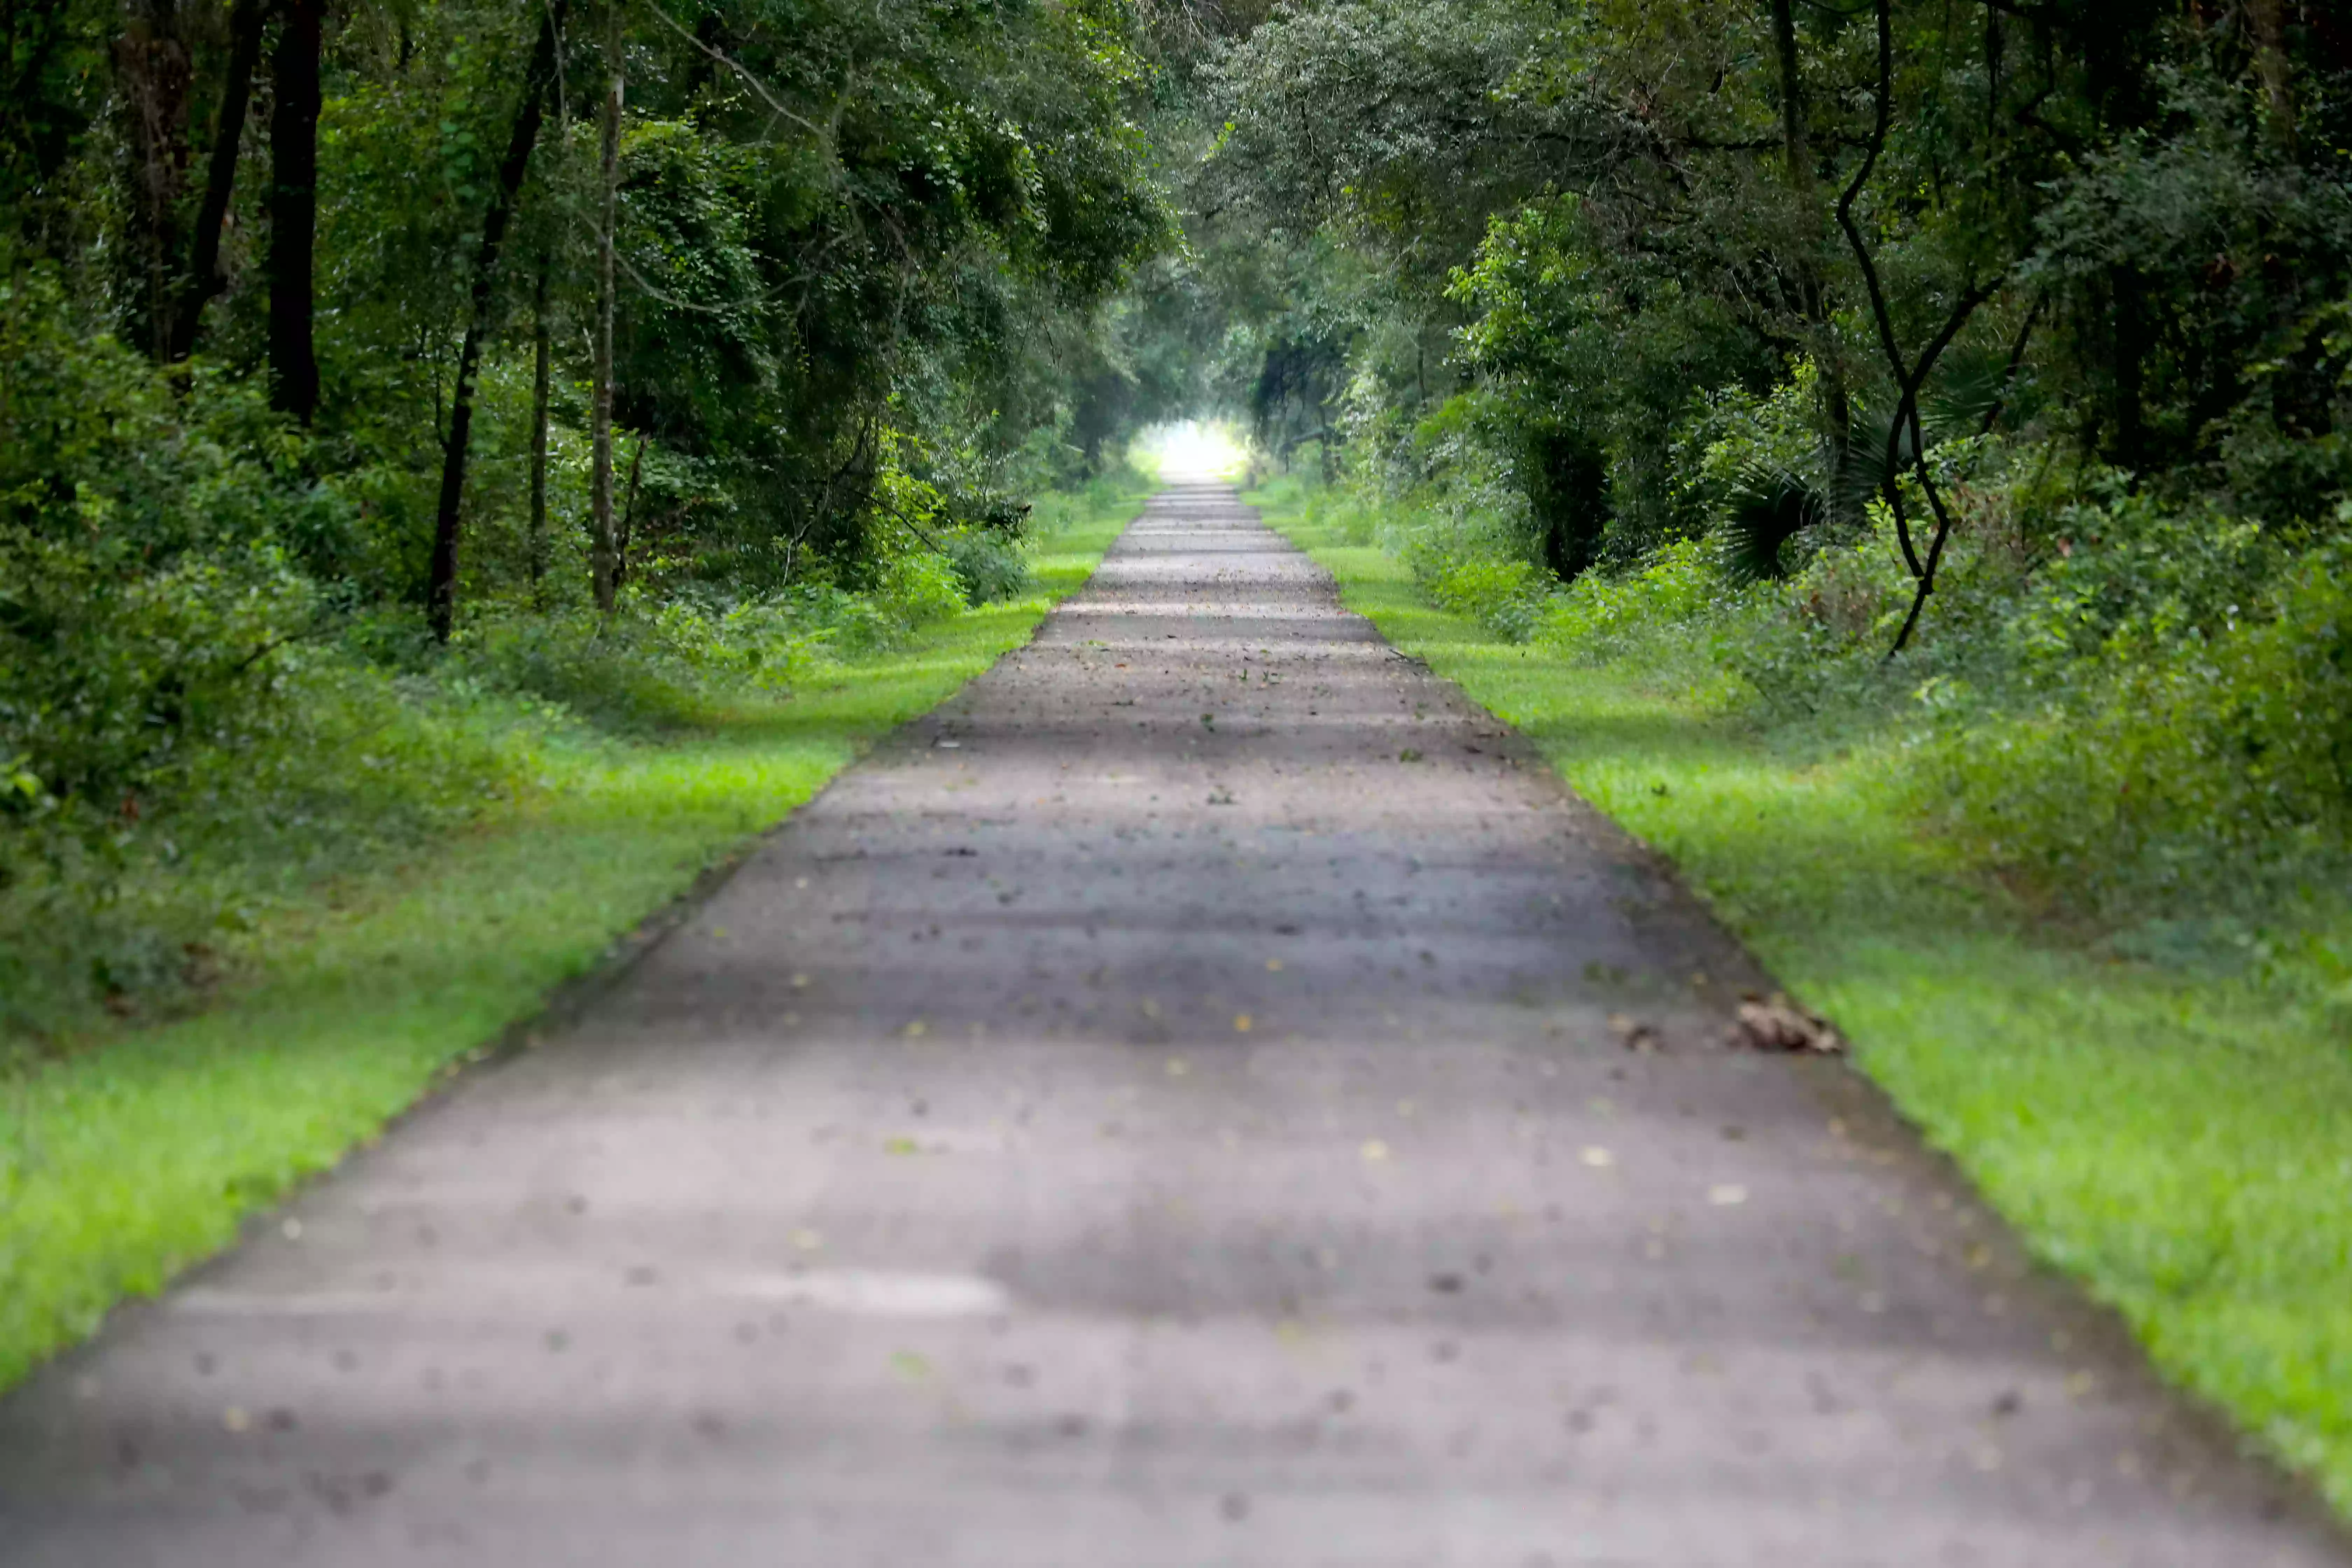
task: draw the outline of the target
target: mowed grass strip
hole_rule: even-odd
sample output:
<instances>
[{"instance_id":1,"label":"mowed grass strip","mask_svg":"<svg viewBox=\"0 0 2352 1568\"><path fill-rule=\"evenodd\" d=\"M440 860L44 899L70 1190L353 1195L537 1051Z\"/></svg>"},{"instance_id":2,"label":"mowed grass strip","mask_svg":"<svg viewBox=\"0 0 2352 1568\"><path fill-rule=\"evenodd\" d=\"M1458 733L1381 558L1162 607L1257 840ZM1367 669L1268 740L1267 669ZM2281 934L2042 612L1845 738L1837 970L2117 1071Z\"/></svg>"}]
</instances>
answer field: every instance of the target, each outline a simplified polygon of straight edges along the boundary
<instances>
[{"instance_id":1,"label":"mowed grass strip","mask_svg":"<svg viewBox=\"0 0 2352 1568\"><path fill-rule=\"evenodd\" d=\"M1888 757L1864 748L1830 764L1791 760L1749 727L1704 711L1634 668L1582 666L1552 650L1510 644L1475 621L1433 607L1398 558L1302 522L1298 500L1281 491L1255 495L1271 522L1338 575L1348 605L1531 740L1582 795L1662 852L1796 995L1833 1018L1855 1044L1856 1058L1932 1142L1954 1155L2037 1253L2123 1312L2167 1376L2225 1408L2352 1516L2352 1046L2287 990L2104 961L2043 930L1887 803Z\"/></svg>"},{"instance_id":2,"label":"mowed grass strip","mask_svg":"<svg viewBox=\"0 0 2352 1568\"><path fill-rule=\"evenodd\" d=\"M1039 591L1025 600L973 610L921 630L905 648L854 666L788 700L748 704L697 733L656 743L558 748L551 784L524 808L457 838L281 923L266 961L201 1016L126 1034L0 1083L0 1389L51 1352L89 1334L120 1299L153 1293L181 1269L229 1244L244 1219L366 1140L471 1052L540 1009L552 988L595 967L620 937L813 795L881 734L932 708L1028 637L1054 601L1082 584L1143 500L1139 492L1095 504L1045 538L1032 563Z\"/></svg>"}]
</instances>

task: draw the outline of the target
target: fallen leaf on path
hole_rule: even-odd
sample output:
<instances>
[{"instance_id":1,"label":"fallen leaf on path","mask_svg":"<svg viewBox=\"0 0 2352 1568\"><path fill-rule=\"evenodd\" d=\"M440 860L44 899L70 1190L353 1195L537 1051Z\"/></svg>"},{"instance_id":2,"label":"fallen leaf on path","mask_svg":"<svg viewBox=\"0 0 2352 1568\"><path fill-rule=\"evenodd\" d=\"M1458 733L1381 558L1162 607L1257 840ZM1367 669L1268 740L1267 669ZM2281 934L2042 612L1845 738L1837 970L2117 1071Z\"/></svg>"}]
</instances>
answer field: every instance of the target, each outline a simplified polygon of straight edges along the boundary
<instances>
[{"instance_id":1,"label":"fallen leaf on path","mask_svg":"<svg viewBox=\"0 0 2352 1568\"><path fill-rule=\"evenodd\" d=\"M1710 1187L1707 1198L1711 1205L1717 1206L1736 1206L1746 1204L1748 1194L1745 1186L1734 1184L1722 1184Z\"/></svg>"},{"instance_id":2,"label":"fallen leaf on path","mask_svg":"<svg viewBox=\"0 0 2352 1568\"><path fill-rule=\"evenodd\" d=\"M1181 1078L1187 1075L1190 1069L1190 1064L1184 1058L1171 1058L1165 1066L1169 1078Z\"/></svg>"},{"instance_id":3,"label":"fallen leaf on path","mask_svg":"<svg viewBox=\"0 0 2352 1568\"><path fill-rule=\"evenodd\" d=\"M1234 1027L1237 1033L1247 1033L1253 1028L1253 1019L1251 1015L1245 1013L1235 1016Z\"/></svg>"},{"instance_id":4,"label":"fallen leaf on path","mask_svg":"<svg viewBox=\"0 0 2352 1568\"><path fill-rule=\"evenodd\" d=\"M800 1228L792 1232L789 1238L795 1248L802 1251L815 1251L823 1247L822 1234L814 1228Z\"/></svg>"},{"instance_id":5,"label":"fallen leaf on path","mask_svg":"<svg viewBox=\"0 0 2352 1568\"><path fill-rule=\"evenodd\" d=\"M1661 1049L1663 1042L1655 1027L1622 1013L1609 1016L1608 1026L1627 1049L1644 1054Z\"/></svg>"},{"instance_id":6,"label":"fallen leaf on path","mask_svg":"<svg viewBox=\"0 0 2352 1568\"><path fill-rule=\"evenodd\" d=\"M1580 1159L1586 1166L1598 1169L1612 1167L1615 1163L1614 1156L1608 1149L1598 1146L1589 1146L1582 1150Z\"/></svg>"},{"instance_id":7,"label":"fallen leaf on path","mask_svg":"<svg viewBox=\"0 0 2352 1568\"><path fill-rule=\"evenodd\" d=\"M895 1155L911 1155L919 1153L921 1148L912 1137L900 1136L887 1140L884 1145L886 1152Z\"/></svg>"},{"instance_id":8,"label":"fallen leaf on path","mask_svg":"<svg viewBox=\"0 0 2352 1568\"><path fill-rule=\"evenodd\" d=\"M1382 1163L1390 1159L1390 1150L1384 1142L1376 1139L1364 1142L1360 1147L1360 1157L1367 1163Z\"/></svg>"},{"instance_id":9,"label":"fallen leaf on path","mask_svg":"<svg viewBox=\"0 0 2352 1568\"><path fill-rule=\"evenodd\" d=\"M1276 958L1266 960L1265 968L1269 973L1279 973L1284 969L1285 965L1282 960Z\"/></svg>"},{"instance_id":10,"label":"fallen leaf on path","mask_svg":"<svg viewBox=\"0 0 2352 1568\"><path fill-rule=\"evenodd\" d=\"M1784 994L1776 993L1769 1001L1751 996L1739 1005L1728 1041L1733 1048L1820 1054L1842 1054L1847 1047L1843 1039L1826 1020L1798 1006Z\"/></svg>"}]
</instances>

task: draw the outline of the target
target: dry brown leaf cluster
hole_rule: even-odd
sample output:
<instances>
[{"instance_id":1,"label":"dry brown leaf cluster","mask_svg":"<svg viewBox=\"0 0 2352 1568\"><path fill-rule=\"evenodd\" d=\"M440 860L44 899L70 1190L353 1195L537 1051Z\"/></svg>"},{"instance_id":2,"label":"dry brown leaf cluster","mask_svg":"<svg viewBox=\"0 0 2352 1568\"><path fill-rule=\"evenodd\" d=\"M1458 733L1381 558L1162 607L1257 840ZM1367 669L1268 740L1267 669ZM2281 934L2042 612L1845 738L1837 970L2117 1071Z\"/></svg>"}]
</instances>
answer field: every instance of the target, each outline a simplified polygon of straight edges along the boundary
<instances>
[{"instance_id":1,"label":"dry brown leaf cluster","mask_svg":"<svg viewBox=\"0 0 2352 1568\"><path fill-rule=\"evenodd\" d=\"M1750 995L1740 1003L1727 1041L1735 1048L1832 1055L1844 1053L1847 1042L1825 1019L1799 1006L1784 994L1776 993L1768 1000Z\"/></svg>"}]
</instances>

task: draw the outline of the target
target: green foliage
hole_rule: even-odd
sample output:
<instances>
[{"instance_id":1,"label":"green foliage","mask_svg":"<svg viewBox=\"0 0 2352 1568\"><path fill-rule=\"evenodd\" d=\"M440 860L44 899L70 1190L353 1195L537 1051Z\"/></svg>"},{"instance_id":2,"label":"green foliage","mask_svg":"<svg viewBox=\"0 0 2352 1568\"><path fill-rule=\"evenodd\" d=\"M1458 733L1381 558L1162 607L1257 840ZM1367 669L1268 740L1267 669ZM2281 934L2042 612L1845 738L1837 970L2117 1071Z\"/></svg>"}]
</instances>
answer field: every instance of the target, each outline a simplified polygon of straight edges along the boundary
<instances>
[{"instance_id":1,"label":"green foliage","mask_svg":"<svg viewBox=\"0 0 2352 1568\"><path fill-rule=\"evenodd\" d=\"M293 445L252 391L207 378L184 395L142 359L73 319L53 272L36 270L0 285L0 362L9 365L6 395L0 399L0 744L56 803L86 814L111 814L166 780L194 749L233 742L244 724L268 722L272 652L314 620L320 594L296 567L300 546L339 522L332 499L304 482L292 464Z\"/></svg>"},{"instance_id":2,"label":"green foliage","mask_svg":"<svg viewBox=\"0 0 2352 1568\"><path fill-rule=\"evenodd\" d=\"M1728 623L1753 618L1740 616L1718 558L1701 542L1685 540L1661 548L1634 571L1616 575L1589 574L1549 599L1533 639L1568 659L1584 663L1650 660L1663 676L1670 670L1693 675Z\"/></svg>"},{"instance_id":3,"label":"green foliage","mask_svg":"<svg viewBox=\"0 0 2352 1568\"><path fill-rule=\"evenodd\" d=\"M1031 586L1027 563L1016 539L1003 529L983 527L959 529L943 538L945 552L965 602L976 606L1023 596Z\"/></svg>"},{"instance_id":4,"label":"green foliage","mask_svg":"<svg viewBox=\"0 0 2352 1568\"><path fill-rule=\"evenodd\" d=\"M1125 412L1071 441L1084 399L1071 383L1120 355L1114 295L1175 240L1140 119L1154 86L1131 15L1107 4L875 8L824 0L718 0L619 16L627 86L614 230L613 480L623 589L611 615L592 609L586 539L599 302L601 47L575 25L546 101L497 269L478 267L536 37L558 12L509 0L339 8L322 55L315 255L310 278L270 277L272 130L267 68L226 159L215 279L190 277L229 79L231 7L75 3L9 21L0 72L12 108L0 141L0 1033L68 1037L111 1009L165 1007L201 990L215 952L267 910L533 792L547 745L589 734L665 737L823 683L975 605L1026 602L1037 585L1020 527L1023 494L1097 475L1118 489ZM274 412L274 296L307 291L322 397L306 424ZM457 626L446 649L422 634L457 402L473 430L457 495ZM478 334L483 361L469 387L454 386L461 343ZM194 358L172 346L192 310Z\"/></svg>"},{"instance_id":5,"label":"green foliage","mask_svg":"<svg viewBox=\"0 0 2352 1568\"><path fill-rule=\"evenodd\" d=\"M1920 750L1909 784L1925 812L1985 859L2063 895L2070 906L2107 918L2273 925L2352 877L2352 553L2338 543L2303 558L2247 604L2214 607L2225 619L2209 632L2195 626L2189 595L2166 596L2153 610L2124 620L2095 658L2067 671L2043 705L1989 717L1978 704L1939 703L1948 713ZM2076 583L2057 584L2042 618L2078 630Z\"/></svg>"},{"instance_id":6,"label":"green foliage","mask_svg":"<svg viewBox=\"0 0 2352 1568\"><path fill-rule=\"evenodd\" d=\"M2071 931L2117 947L2199 926L2282 942L2349 863L2339 639L2352 419L2352 191L2341 170L2352 83L2319 33L2143 0L2121 13L1890 5L1854 12L1608 1L1585 7L1326 5L1284 12L1216 56L1203 80L1211 156L1190 193L1235 353L1276 457L1313 437L1330 494L1299 488L1315 525L1391 551L1431 600L1503 637L1589 667L1637 659L1699 707L1818 758L1877 748L1891 811ZM1292 400L1265 420L1268 386Z\"/></svg>"},{"instance_id":7,"label":"green foliage","mask_svg":"<svg viewBox=\"0 0 2352 1568\"><path fill-rule=\"evenodd\" d=\"M425 683L348 660L332 649L302 649L274 676L268 708L247 711L234 734L180 749L171 773L136 811L94 812L55 805L0 820L0 1073L15 1041L68 1039L99 1022L100 1005L118 1014L178 1006L217 979L221 953L239 945L273 911L301 905L322 885L412 850L534 793L540 775L547 716L512 710L466 681Z\"/></svg>"},{"instance_id":8,"label":"green foliage","mask_svg":"<svg viewBox=\"0 0 2352 1568\"><path fill-rule=\"evenodd\" d=\"M611 618L577 607L541 613L519 606L475 616L446 654L435 650L414 616L383 613L332 623L339 633L276 649L258 690L239 695L233 720L185 736L145 763L131 811L52 795L28 752L12 752L0 801L0 1072L12 1041L68 1040L99 1026L106 1011L146 1017L201 999L259 930L311 902L320 888L430 847L461 826L500 818L551 788L551 757L584 745L669 743L733 723L746 708L791 701L964 619L969 597L952 560L917 547L909 535L860 591L814 582L762 595L729 596L711 590L630 596ZM1095 531L1138 495L1139 478L1121 470L1074 494L1040 497L1029 541L990 531L999 604L1034 605L1038 587L1071 584L1041 570L1079 529Z\"/></svg>"},{"instance_id":9,"label":"green foliage","mask_svg":"<svg viewBox=\"0 0 2352 1568\"><path fill-rule=\"evenodd\" d=\"M1490 514L1408 510L1284 481L1268 493L1299 501L1301 520L1340 539L1387 545L1433 602L1514 643L1531 643L1579 667L1637 667L1699 710L1748 723L1792 749L1830 755L1863 745L1887 749L1881 775L1912 819L1982 874L2031 895L2071 930L2127 946L2158 931L2178 945L2204 931L2209 957L2232 959L2246 931L2274 942L2352 870L2352 574L2344 540L2296 552L2261 527L2159 502L2104 475L2061 504L2034 472L2003 469L1999 453L1978 452L1982 481L1969 492L1932 634L1899 662L1884 652L1912 591L1883 506L1852 540L1820 544L1784 581L1766 580L1727 563L1718 536L1667 544L1626 571L1589 573L1562 588L1536 568L1508 526ZM2025 535L2047 537L2049 554L2035 558Z\"/></svg>"}]
</instances>

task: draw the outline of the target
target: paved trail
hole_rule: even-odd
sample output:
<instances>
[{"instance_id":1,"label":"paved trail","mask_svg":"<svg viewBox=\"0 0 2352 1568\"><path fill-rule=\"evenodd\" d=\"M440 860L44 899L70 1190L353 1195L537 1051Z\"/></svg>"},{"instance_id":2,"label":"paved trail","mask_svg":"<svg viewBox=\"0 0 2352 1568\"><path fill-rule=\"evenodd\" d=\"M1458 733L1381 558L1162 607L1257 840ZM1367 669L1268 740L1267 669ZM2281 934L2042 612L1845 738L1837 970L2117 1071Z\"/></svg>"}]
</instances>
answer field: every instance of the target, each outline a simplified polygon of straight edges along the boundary
<instances>
[{"instance_id":1,"label":"paved trail","mask_svg":"<svg viewBox=\"0 0 2352 1568\"><path fill-rule=\"evenodd\" d=\"M839 780L575 1028L464 1083L299 1201L278 1226L0 1403L0 1563L45 1565L542 1564L607 1568L1328 1565L2216 1568L2343 1563L2322 1528L2160 1395L2101 1322L2020 1270L2011 1246L1844 1068L1719 1049L1726 1001L1757 981L1737 950L1513 738L1339 607L1328 578L1216 487L1163 494L1035 641ZM1629 1052L1609 1016L1645 1021L1664 1050Z\"/></svg>"}]
</instances>

